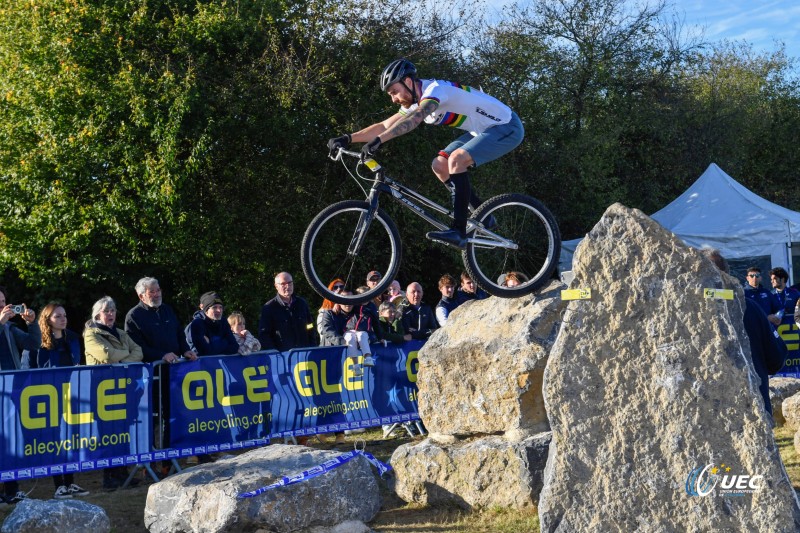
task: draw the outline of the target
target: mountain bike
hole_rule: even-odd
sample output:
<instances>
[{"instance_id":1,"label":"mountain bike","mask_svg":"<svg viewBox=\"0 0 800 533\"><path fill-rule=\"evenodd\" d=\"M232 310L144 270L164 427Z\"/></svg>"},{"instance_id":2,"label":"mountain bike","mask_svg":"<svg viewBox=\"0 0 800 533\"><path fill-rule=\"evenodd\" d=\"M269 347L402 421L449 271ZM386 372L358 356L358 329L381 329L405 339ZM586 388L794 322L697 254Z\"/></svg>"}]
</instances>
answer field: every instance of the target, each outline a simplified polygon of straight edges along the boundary
<instances>
[{"instance_id":1,"label":"mountain bike","mask_svg":"<svg viewBox=\"0 0 800 533\"><path fill-rule=\"evenodd\" d=\"M384 293L393 280L400 266L402 254L401 239L396 225L379 204L380 195L386 194L441 231L449 228L453 212L389 177L379 163L373 159L362 160L361 153L339 148L328 154L333 161L340 161L365 194L366 200L346 200L335 203L322 210L310 223L302 240L301 257L303 272L318 295L340 304L356 304L368 301ZM508 298L529 294L545 284L556 268L561 244L559 229L553 216L543 204L534 198L520 194L503 194L489 199L472 212L467 224L468 241L462 257L466 270L476 284L491 295ZM351 290L365 283L367 273L379 271L383 276L376 286L361 294L343 295L327 287L333 280L342 279ZM505 277L511 272L524 282L515 286L506 286ZM361 184L361 180L373 182L368 193ZM362 175L365 169L371 172L371 176ZM431 265L438 275L437 265Z\"/></svg>"}]
</instances>

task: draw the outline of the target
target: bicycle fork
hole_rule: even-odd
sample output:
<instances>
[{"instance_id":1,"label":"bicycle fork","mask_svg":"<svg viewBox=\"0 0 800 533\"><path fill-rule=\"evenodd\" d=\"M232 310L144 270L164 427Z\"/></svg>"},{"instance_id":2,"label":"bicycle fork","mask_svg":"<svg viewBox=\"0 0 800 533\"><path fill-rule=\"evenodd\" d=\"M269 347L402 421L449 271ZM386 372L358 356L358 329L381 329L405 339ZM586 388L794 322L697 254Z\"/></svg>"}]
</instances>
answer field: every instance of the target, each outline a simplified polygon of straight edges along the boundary
<instances>
[{"instance_id":1,"label":"bicycle fork","mask_svg":"<svg viewBox=\"0 0 800 533\"><path fill-rule=\"evenodd\" d=\"M358 256L367 236L368 230L375 216L378 206L378 195L373 189L368 199L370 205L367 211L361 213L355 229L347 252L349 256L354 257Z\"/></svg>"}]
</instances>

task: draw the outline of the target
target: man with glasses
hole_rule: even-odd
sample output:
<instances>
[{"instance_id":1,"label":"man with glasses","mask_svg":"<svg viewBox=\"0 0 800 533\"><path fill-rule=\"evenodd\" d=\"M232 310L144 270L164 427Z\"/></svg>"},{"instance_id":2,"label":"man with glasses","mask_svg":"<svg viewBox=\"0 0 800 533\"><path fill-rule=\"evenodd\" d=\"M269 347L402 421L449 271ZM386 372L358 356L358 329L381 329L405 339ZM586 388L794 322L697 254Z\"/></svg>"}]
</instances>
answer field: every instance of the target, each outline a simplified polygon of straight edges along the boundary
<instances>
[{"instance_id":1,"label":"man with glasses","mask_svg":"<svg viewBox=\"0 0 800 533\"><path fill-rule=\"evenodd\" d=\"M781 308L777 298L767 289L761 285L762 274L760 268L754 266L747 269L747 283L744 288L745 297L749 298L756 302L766 314L769 321L776 326L780 324L781 320L776 314Z\"/></svg>"},{"instance_id":2,"label":"man with glasses","mask_svg":"<svg viewBox=\"0 0 800 533\"><path fill-rule=\"evenodd\" d=\"M259 340L264 350L275 349L281 351L287 351L294 348L313 347L319 345L315 335L315 327L313 318L306 300L301 297L293 295L294 287L292 276L286 272L281 272L275 278L276 297L264 304L262 308L259 324Z\"/></svg>"}]
</instances>

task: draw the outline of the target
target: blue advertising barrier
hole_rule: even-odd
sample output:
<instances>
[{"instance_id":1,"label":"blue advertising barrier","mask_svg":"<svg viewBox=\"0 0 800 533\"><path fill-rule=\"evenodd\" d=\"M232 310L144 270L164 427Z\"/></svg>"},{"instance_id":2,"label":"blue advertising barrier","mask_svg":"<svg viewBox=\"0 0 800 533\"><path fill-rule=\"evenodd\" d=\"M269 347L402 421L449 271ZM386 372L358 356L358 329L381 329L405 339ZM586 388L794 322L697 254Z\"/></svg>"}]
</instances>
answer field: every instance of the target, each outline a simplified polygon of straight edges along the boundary
<instances>
[{"instance_id":1,"label":"blue advertising barrier","mask_svg":"<svg viewBox=\"0 0 800 533\"><path fill-rule=\"evenodd\" d=\"M260 445L274 438L331 432L418 420L416 382L417 352L424 342L412 341L394 346L373 345L375 366L365 368L361 377L353 365L362 361L347 357L343 347L317 348L284 352L262 352L246 356L211 356L170 366L168 403L170 448L153 448L153 365L144 364L89 366L0 372L0 407L3 419L0 435L0 482L175 458Z\"/></svg>"},{"instance_id":2,"label":"blue advertising barrier","mask_svg":"<svg viewBox=\"0 0 800 533\"><path fill-rule=\"evenodd\" d=\"M208 446L203 452L197 445L225 446L229 450L228 444L249 446L274 438L308 435L417 420L416 393L417 351L424 344L420 341L411 341L399 347L372 345L375 366L364 368L363 375L356 375L355 365L362 361L347 356L345 347L336 347L253 354L246 357L235 356L201 357L195 362L170 367L170 446L181 450L181 455L209 452Z\"/></svg>"},{"instance_id":3,"label":"blue advertising barrier","mask_svg":"<svg viewBox=\"0 0 800 533\"><path fill-rule=\"evenodd\" d=\"M782 322L776 329L786 345L788 351L784 368L777 374L783 376L800 378L800 329L794 320L794 314L783 316Z\"/></svg>"},{"instance_id":4,"label":"blue advertising barrier","mask_svg":"<svg viewBox=\"0 0 800 533\"><path fill-rule=\"evenodd\" d=\"M149 365L132 364L112 366L69 367L0 373L0 409L2 413L2 427L0 433L0 481L38 477L141 462L140 454L151 451L152 435L152 410L150 406L152 371Z\"/></svg>"}]
</instances>

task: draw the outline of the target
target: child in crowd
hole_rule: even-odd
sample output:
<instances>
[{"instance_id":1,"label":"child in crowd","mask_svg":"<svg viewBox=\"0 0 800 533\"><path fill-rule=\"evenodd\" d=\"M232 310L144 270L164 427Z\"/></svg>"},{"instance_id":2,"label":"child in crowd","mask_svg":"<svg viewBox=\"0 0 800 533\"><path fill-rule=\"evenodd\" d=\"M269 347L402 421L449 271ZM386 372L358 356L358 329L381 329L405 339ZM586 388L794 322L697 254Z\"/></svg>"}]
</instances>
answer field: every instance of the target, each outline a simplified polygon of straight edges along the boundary
<instances>
[{"instance_id":1,"label":"child in crowd","mask_svg":"<svg viewBox=\"0 0 800 533\"><path fill-rule=\"evenodd\" d=\"M379 320L374 310L374 303L371 302L354 308L346 323L344 337L349 347L348 352L348 356L353 356L359 353L363 355L363 366L367 367L374 366L374 360L371 353L370 344L378 341L374 327ZM359 293L369 289L365 287L361 287L355 292Z\"/></svg>"},{"instance_id":2,"label":"child in crowd","mask_svg":"<svg viewBox=\"0 0 800 533\"><path fill-rule=\"evenodd\" d=\"M412 339L411 334L406 334L399 315L394 304L389 301L384 301L379 308L379 319L376 325L376 330L381 338L389 342L396 343L401 343Z\"/></svg>"},{"instance_id":3,"label":"child in crowd","mask_svg":"<svg viewBox=\"0 0 800 533\"><path fill-rule=\"evenodd\" d=\"M260 341L251 334L246 328L245 318L242 313L238 311L233 311L228 317L228 322L239 346L238 353L241 355L247 355L260 350L261 346Z\"/></svg>"}]
</instances>

